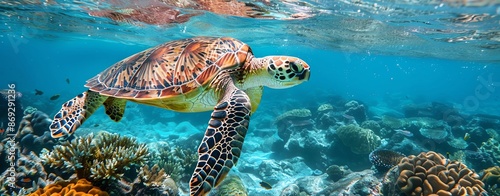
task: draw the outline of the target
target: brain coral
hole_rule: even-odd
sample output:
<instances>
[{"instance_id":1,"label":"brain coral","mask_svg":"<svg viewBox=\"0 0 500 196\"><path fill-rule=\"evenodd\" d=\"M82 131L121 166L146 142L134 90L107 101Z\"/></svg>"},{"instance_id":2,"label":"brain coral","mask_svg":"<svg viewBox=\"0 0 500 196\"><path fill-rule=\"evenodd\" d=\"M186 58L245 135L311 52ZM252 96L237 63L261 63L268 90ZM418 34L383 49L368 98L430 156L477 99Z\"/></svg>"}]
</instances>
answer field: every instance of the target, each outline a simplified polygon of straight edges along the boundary
<instances>
[{"instance_id":1,"label":"brain coral","mask_svg":"<svg viewBox=\"0 0 500 196\"><path fill-rule=\"evenodd\" d=\"M351 124L346 126L339 127L336 131L337 135L343 144L349 147L353 153L360 154L367 154L373 151L377 147L382 143L380 137L375 134L372 130L368 129L364 129L355 125Z\"/></svg>"},{"instance_id":2,"label":"brain coral","mask_svg":"<svg viewBox=\"0 0 500 196\"><path fill-rule=\"evenodd\" d=\"M108 193L99 189L98 187L94 186L88 181L84 179L81 179L75 182L65 182L63 181L55 183L39 189L35 192L28 196L42 196L61 195L70 196L74 195L89 196L108 196Z\"/></svg>"},{"instance_id":3,"label":"brain coral","mask_svg":"<svg viewBox=\"0 0 500 196\"><path fill-rule=\"evenodd\" d=\"M447 160L442 154L430 151L426 153L424 152L416 156L413 155L403 158L399 164L391 169L386 175L384 180L383 189L384 195L408 195L439 196L478 195L485 195L486 191L483 189L484 183L479 180L479 175L468 169L465 165L460 162Z\"/></svg>"}]
</instances>

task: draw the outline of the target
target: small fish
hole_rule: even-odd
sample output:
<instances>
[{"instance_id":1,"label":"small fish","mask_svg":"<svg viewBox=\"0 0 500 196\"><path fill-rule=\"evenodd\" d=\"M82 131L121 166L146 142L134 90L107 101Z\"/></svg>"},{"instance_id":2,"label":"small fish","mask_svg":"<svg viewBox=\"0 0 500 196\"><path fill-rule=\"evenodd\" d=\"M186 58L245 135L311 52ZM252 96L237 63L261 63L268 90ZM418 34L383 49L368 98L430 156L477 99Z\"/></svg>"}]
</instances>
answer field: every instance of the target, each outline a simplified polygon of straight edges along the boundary
<instances>
[{"instance_id":1,"label":"small fish","mask_svg":"<svg viewBox=\"0 0 500 196\"><path fill-rule=\"evenodd\" d=\"M464 141L468 141L466 140L470 139L471 135L469 133L465 133L464 138L463 136Z\"/></svg>"},{"instance_id":2,"label":"small fish","mask_svg":"<svg viewBox=\"0 0 500 196\"><path fill-rule=\"evenodd\" d=\"M98 127L100 125L98 124L94 124L93 127Z\"/></svg>"},{"instance_id":3,"label":"small fish","mask_svg":"<svg viewBox=\"0 0 500 196\"><path fill-rule=\"evenodd\" d=\"M272 187L269 183L262 181L260 183L261 187L262 187L267 190L268 190L272 189Z\"/></svg>"},{"instance_id":4,"label":"small fish","mask_svg":"<svg viewBox=\"0 0 500 196\"><path fill-rule=\"evenodd\" d=\"M69 84L70 84L70 82L69 78L66 78L66 83Z\"/></svg>"},{"instance_id":5,"label":"small fish","mask_svg":"<svg viewBox=\"0 0 500 196\"><path fill-rule=\"evenodd\" d=\"M450 159L450 152L447 152L446 154L446 158L449 159Z\"/></svg>"},{"instance_id":6,"label":"small fish","mask_svg":"<svg viewBox=\"0 0 500 196\"><path fill-rule=\"evenodd\" d=\"M51 98L50 96L50 100L56 100L61 96L58 94L53 95Z\"/></svg>"},{"instance_id":7,"label":"small fish","mask_svg":"<svg viewBox=\"0 0 500 196\"><path fill-rule=\"evenodd\" d=\"M412 137L413 135L413 133L409 132L411 131L405 130L397 129L395 130L396 134L401 134L407 137Z\"/></svg>"},{"instance_id":8,"label":"small fish","mask_svg":"<svg viewBox=\"0 0 500 196\"><path fill-rule=\"evenodd\" d=\"M43 95L44 92L40 90L36 89L35 90L35 95Z\"/></svg>"}]
</instances>

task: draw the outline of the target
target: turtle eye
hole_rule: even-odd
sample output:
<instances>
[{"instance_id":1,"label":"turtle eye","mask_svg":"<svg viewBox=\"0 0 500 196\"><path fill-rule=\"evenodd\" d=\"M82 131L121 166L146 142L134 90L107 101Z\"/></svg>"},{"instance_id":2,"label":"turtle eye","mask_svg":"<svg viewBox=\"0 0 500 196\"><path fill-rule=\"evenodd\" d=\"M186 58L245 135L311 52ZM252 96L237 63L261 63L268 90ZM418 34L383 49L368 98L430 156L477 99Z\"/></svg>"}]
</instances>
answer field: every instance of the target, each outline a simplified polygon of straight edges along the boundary
<instances>
[{"instance_id":1,"label":"turtle eye","mask_svg":"<svg viewBox=\"0 0 500 196\"><path fill-rule=\"evenodd\" d=\"M300 72L299 67L296 62L290 62L289 64L292 70L297 73L298 72Z\"/></svg>"}]
</instances>

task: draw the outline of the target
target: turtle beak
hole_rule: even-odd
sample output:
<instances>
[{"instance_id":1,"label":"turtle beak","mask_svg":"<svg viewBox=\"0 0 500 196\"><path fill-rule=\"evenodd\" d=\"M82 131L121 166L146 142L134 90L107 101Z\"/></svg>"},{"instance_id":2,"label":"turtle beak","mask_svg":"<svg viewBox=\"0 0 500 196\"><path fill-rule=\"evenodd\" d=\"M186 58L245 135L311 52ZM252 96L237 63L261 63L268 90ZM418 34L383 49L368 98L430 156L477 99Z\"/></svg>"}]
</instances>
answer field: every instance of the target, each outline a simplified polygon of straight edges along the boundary
<instances>
[{"instance_id":1,"label":"turtle beak","mask_svg":"<svg viewBox=\"0 0 500 196\"><path fill-rule=\"evenodd\" d=\"M298 77L299 80L303 80L308 81L310 77L310 73L309 69L305 69L300 73L298 73L296 77Z\"/></svg>"}]
</instances>

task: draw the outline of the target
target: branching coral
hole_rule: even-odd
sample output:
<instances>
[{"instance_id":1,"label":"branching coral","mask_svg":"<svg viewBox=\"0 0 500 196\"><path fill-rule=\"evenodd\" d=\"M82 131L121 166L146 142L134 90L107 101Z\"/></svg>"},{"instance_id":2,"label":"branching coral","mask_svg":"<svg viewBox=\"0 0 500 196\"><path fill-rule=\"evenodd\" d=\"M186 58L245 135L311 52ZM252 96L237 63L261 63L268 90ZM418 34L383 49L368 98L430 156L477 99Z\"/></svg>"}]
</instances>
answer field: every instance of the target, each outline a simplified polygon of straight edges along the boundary
<instances>
[{"instance_id":1,"label":"branching coral","mask_svg":"<svg viewBox=\"0 0 500 196\"><path fill-rule=\"evenodd\" d=\"M120 179L125 171L129 169L132 165L143 165L146 161L149 154L147 147L143 144L138 144L135 139L105 132L99 134L95 137L91 134L85 137L81 137L54 147L53 151L43 153L41 159L52 167L65 169L66 172L71 173L76 172L78 179L84 178L98 184L108 180L115 180Z\"/></svg>"},{"instance_id":2,"label":"branching coral","mask_svg":"<svg viewBox=\"0 0 500 196\"><path fill-rule=\"evenodd\" d=\"M384 186L383 190L385 195L422 195L426 196L431 195L450 195L454 196L463 195L478 195L485 194L484 183L479 180L479 175L473 172L460 162L447 160L443 155L430 151L426 153L422 153L417 156L413 155L403 158L399 164L391 169L386 175L384 182Z\"/></svg>"},{"instance_id":3,"label":"branching coral","mask_svg":"<svg viewBox=\"0 0 500 196\"><path fill-rule=\"evenodd\" d=\"M194 169L198 159L198 154L193 150L187 149L183 149L179 147L172 148L167 144L162 144L158 146L158 152L154 155L152 159L152 163L156 164L166 172L170 177L176 181L178 181L183 178L186 178L190 177L187 172L183 171L189 171Z\"/></svg>"},{"instance_id":4,"label":"branching coral","mask_svg":"<svg viewBox=\"0 0 500 196\"><path fill-rule=\"evenodd\" d=\"M99 187L93 186L90 182L85 179L81 179L71 182L66 182L62 181L54 184L49 185L42 189L42 187L35 192L28 196L41 196L62 195L69 196L73 195L90 196L108 196L108 193L99 189Z\"/></svg>"},{"instance_id":5,"label":"branching coral","mask_svg":"<svg viewBox=\"0 0 500 196\"><path fill-rule=\"evenodd\" d=\"M178 188L176 184L170 176L166 175L163 169L160 169L157 164L150 168L146 165L141 167L138 174L136 179L131 183L127 182L123 180L119 182L121 188L120 192L115 193L121 195L160 195L178 195Z\"/></svg>"},{"instance_id":6,"label":"branching coral","mask_svg":"<svg viewBox=\"0 0 500 196\"><path fill-rule=\"evenodd\" d=\"M381 144L381 140L379 136L378 136L371 130L362 128L352 124L345 126L339 127L336 131L336 133L342 143L351 149L352 152L358 154L368 154Z\"/></svg>"}]
</instances>

